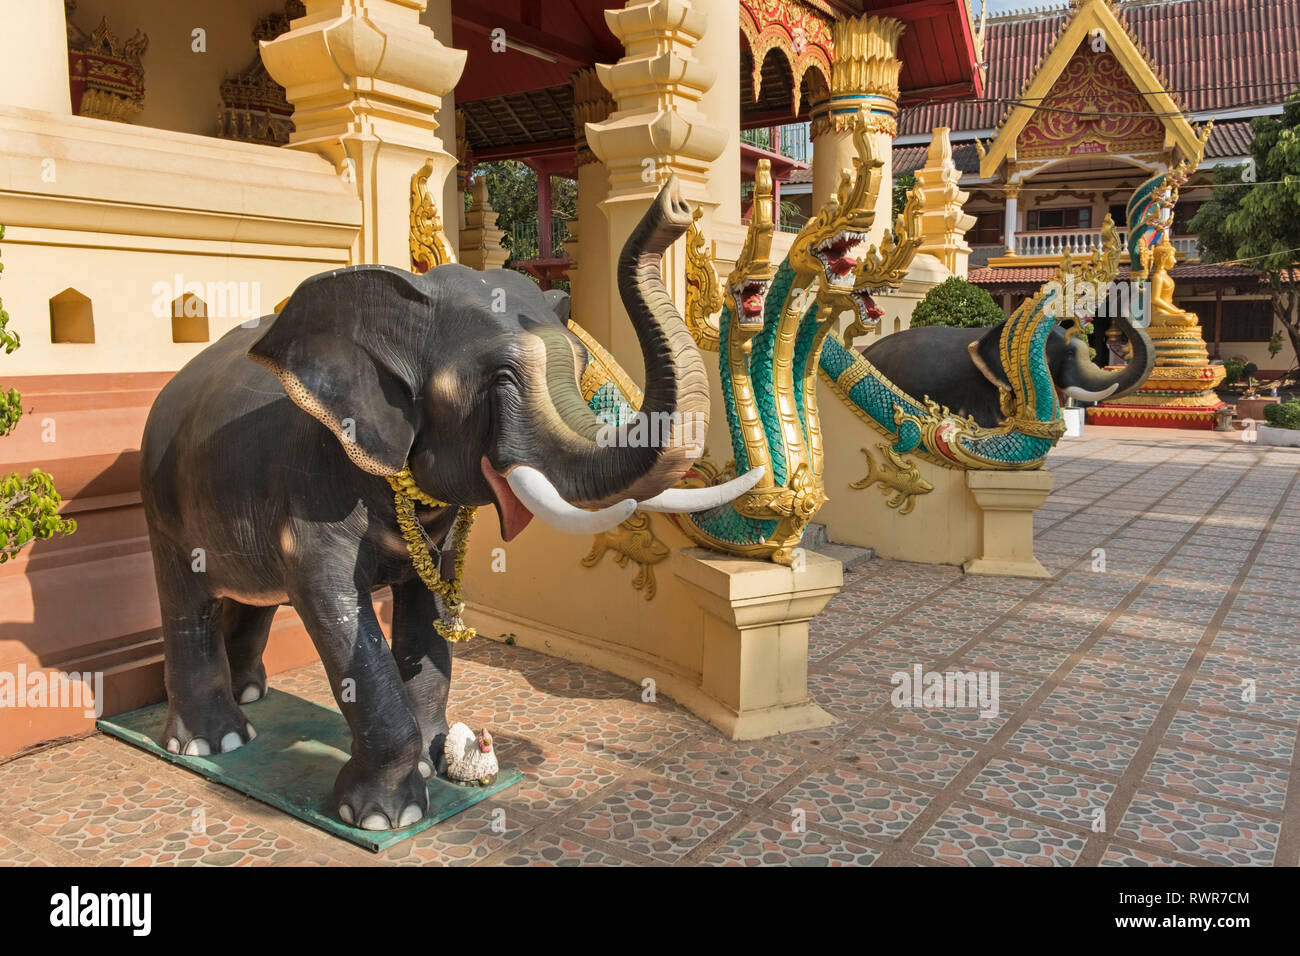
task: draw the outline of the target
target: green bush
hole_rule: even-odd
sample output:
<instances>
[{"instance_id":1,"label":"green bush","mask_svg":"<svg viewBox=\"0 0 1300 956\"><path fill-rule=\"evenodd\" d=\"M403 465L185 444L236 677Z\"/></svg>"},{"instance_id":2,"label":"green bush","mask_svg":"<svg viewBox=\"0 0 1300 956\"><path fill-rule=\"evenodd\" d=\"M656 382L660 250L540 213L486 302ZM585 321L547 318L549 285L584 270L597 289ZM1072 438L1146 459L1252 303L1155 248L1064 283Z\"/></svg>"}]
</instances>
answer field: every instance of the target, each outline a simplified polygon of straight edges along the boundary
<instances>
[{"instance_id":1,"label":"green bush","mask_svg":"<svg viewBox=\"0 0 1300 956\"><path fill-rule=\"evenodd\" d=\"M1269 404L1264 407L1264 416L1270 426L1282 428L1300 430L1300 399L1293 399L1284 403Z\"/></svg>"},{"instance_id":2,"label":"green bush","mask_svg":"<svg viewBox=\"0 0 1300 956\"><path fill-rule=\"evenodd\" d=\"M1223 363L1225 371L1223 385L1234 385L1244 377L1248 378L1257 372L1258 368L1255 363L1236 360L1228 360Z\"/></svg>"},{"instance_id":3,"label":"green bush","mask_svg":"<svg viewBox=\"0 0 1300 956\"><path fill-rule=\"evenodd\" d=\"M16 556L23 546L35 540L47 539L57 534L71 534L76 528L75 521L63 518L57 513L62 501L49 475L35 468L30 475L24 476L17 473L0 474L0 565ZM20 394L15 388L0 392L0 439L9 434L17 425L23 413ZM0 303L0 353L9 354L20 346L19 335L7 328L9 316ZM4 234L4 227L0 225L0 239Z\"/></svg>"},{"instance_id":4,"label":"green bush","mask_svg":"<svg viewBox=\"0 0 1300 956\"><path fill-rule=\"evenodd\" d=\"M912 327L927 326L980 327L990 327L1004 320L1006 316L1001 308L986 291L958 277L951 277L930 290L916 307L911 318Z\"/></svg>"}]
</instances>

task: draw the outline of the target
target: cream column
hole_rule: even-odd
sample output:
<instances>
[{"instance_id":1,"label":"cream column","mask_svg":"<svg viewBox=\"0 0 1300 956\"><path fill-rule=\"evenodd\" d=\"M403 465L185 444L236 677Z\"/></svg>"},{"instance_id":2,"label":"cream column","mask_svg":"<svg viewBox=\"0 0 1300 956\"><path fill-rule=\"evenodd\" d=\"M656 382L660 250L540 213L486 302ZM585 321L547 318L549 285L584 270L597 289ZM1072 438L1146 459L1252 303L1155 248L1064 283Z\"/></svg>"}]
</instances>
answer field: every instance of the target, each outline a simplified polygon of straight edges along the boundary
<instances>
[{"instance_id":1,"label":"cream column","mask_svg":"<svg viewBox=\"0 0 1300 956\"><path fill-rule=\"evenodd\" d=\"M564 246L573 263L568 272L571 292L571 316L602 343L609 343L612 323L608 306L613 275L609 268L609 228L602 205L609 194L609 175L605 166L588 145L586 130L588 123L597 124L604 123L615 110L614 100L598 78L594 68L585 68L574 73L571 78L573 93L573 121L577 170L577 218L569 223L570 238Z\"/></svg>"},{"instance_id":2,"label":"cream column","mask_svg":"<svg viewBox=\"0 0 1300 956\"><path fill-rule=\"evenodd\" d=\"M638 382L644 381L639 344L624 311L613 277L623 244L663 184L675 173L685 202L706 208L706 215L718 207L725 192L739 189L739 161L732 170L714 166L735 130L723 129L701 110L701 100L717 81L717 72L694 53L709 26L707 10L714 4L687 0L635 0L622 9L605 11L608 25L627 52L615 65L596 65L597 75L618 108L605 122L586 124L587 145L608 171L609 193L601 204L608 223L607 243L599 248L582 240L583 269L600 268L610 279L603 302L593 305L614 318L605 344ZM665 253L663 271L666 286L680 308L685 308L684 239ZM732 32L727 38L735 46L738 34Z\"/></svg>"},{"instance_id":3,"label":"cream column","mask_svg":"<svg viewBox=\"0 0 1300 956\"><path fill-rule=\"evenodd\" d=\"M1015 255L1017 222L1018 222L1018 198L1021 187L1017 184L1009 184L1005 187L1006 199L1004 230L1004 236L1006 248L1006 255Z\"/></svg>"},{"instance_id":4,"label":"cream column","mask_svg":"<svg viewBox=\"0 0 1300 956\"><path fill-rule=\"evenodd\" d=\"M67 31L63 0L26 0L13 10L0 34L0 102L7 105L65 114L71 114Z\"/></svg>"},{"instance_id":5,"label":"cream column","mask_svg":"<svg viewBox=\"0 0 1300 956\"><path fill-rule=\"evenodd\" d=\"M902 65L896 53L905 24L891 18L865 15L834 22L832 32L835 56L828 99L812 106L813 174L812 207L815 212L837 191L843 169L853 170L856 154L851 134L859 112L865 112L872 155L883 163L881 183L876 204L876 218L868 239L877 242L887 226L892 225L892 141L897 132L898 80Z\"/></svg>"},{"instance_id":6,"label":"cream column","mask_svg":"<svg viewBox=\"0 0 1300 956\"><path fill-rule=\"evenodd\" d=\"M293 21L290 31L262 45L262 62L293 104L295 128L288 147L320 153L336 166L345 182L354 183L362 203L362 227L352 254L353 263L378 263L410 268L409 227L411 178L431 158L435 167L427 185L432 196L441 198L443 222L454 232L459 217L446 209L447 180L457 163L438 135L437 113L464 69L466 53L446 46L419 20L426 7L425 0L306 0L307 16Z\"/></svg>"}]
</instances>

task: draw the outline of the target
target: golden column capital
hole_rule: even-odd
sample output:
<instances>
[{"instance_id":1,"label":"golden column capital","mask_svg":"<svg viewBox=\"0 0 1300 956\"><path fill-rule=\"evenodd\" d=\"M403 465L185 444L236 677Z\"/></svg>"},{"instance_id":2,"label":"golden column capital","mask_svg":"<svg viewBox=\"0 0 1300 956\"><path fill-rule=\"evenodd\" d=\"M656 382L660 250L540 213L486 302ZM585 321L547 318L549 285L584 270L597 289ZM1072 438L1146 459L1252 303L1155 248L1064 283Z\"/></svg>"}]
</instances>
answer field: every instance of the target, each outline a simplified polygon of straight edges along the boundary
<instances>
[{"instance_id":1,"label":"golden column capital","mask_svg":"<svg viewBox=\"0 0 1300 956\"><path fill-rule=\"evenodd\" d=\"M869 132L881 132L896 136L901 61L897 57L898 44L905 27L901 21L887 17L863 15L832 23L832 39L834 48L829 97L812 108L812 136L816 137L828 131L841 132L852 129L859 111L866 111Z\"/></svg>"}]
</instances>

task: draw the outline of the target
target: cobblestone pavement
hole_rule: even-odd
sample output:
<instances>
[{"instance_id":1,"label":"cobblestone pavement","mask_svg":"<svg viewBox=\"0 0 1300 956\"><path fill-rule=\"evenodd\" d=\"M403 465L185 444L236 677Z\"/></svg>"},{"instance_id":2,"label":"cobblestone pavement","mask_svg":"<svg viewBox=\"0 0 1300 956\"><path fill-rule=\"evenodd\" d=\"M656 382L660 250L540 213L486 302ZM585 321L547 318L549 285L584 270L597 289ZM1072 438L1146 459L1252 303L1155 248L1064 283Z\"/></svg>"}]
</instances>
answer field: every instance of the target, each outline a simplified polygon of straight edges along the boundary
<instances>
[{"instance_id":1,"label":"cobblestone pavement","mask_svg":"<svg viewBox=\"0 0 1300 956\"><path fill-rule=\"evenodd\" d=\"M1300 769L1295 742L1300 709L1300 588L1300 451L1264 448L1216 435L1091 428L1086 439L1065 443L1048 459L1056 488L1036 518L1038 556L1055 577L1050 581L965 577L959 569L877 560L846 576L845 589L812 624L810 682L814 698L838 719L830 728L754 742L730 742L671 702L643 703L636 685L588 668L480 638L457 658L452 716L498 728L498 749L527 775L523 783L377 856L325 835L258 803L101 735L81 739L0 765L0 864L449 864L1296 865L1300 860ZM986 670L999 674L1000 712L894 708L889 675L919 664L927 671ZM275 677L278 688L333 704L319 665ZM202 836L190 824L200 808L207 822Z\"/></svg>"}]
</instances>

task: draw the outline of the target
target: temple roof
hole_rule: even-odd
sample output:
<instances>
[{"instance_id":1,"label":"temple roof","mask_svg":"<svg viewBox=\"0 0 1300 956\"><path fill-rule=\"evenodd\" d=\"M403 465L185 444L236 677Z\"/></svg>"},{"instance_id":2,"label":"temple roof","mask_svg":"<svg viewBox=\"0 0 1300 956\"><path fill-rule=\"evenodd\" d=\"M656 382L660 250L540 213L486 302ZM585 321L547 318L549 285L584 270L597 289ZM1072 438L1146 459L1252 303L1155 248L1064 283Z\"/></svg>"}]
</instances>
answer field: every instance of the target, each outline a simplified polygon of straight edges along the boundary
<instances>
[{"instance_id":1,"label":"temple roof","mask_svg":"<svg viewBox=\"0 0 1300 956\"><path fill-rule=\"evenodd\" d=\"M1116 14L1131 29L1153 66L1163 73L1184 111L1195 114L1282 103L1289 92L1300 85L1300 0L1131 0L1112 4ZM987 77L985 96L978 100L939 102L905 109L899 119L899 135L928 134L937 126L948 126L954 131L991 130L998 126L1042 61L1073 11L1066 6L1051 11L1004 15L989 19L984 46Z\"/></svg>"}]
</instances>

